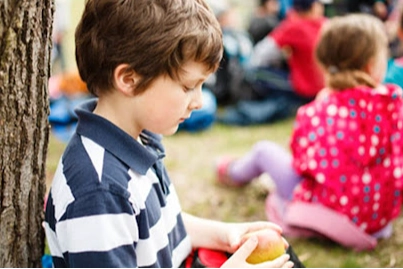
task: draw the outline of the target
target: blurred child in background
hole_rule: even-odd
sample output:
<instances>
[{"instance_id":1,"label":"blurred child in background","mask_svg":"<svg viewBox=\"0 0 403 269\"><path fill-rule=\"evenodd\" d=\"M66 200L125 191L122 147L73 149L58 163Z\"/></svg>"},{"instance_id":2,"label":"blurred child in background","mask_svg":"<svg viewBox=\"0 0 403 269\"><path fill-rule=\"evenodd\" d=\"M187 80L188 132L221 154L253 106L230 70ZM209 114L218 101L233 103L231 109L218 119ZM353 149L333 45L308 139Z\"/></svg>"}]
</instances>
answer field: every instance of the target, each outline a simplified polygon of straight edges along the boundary
<instances>
[{"instance_id":1,"label":"blurred child in background","mask_svg":"<svg viewBox=\"0 0 403 269\"><path fill-rule=\"evenodd\" d=\"M275 181L276 192L268 196L267 211L272 221L276 220L283 228L286 235L296 231L292 228L310 229L310 235L321 236L325 235L342 245L359 249L374 247L377 238L386 238L391 236L393 220L400 214L402 200L401 195L403 184L403 100L401 88L392 84L382 85L387 65L388 41L382 22L372 15L356 14L332 18L324 28L316 50L316 56L325 74L326 87L320 92L314 101L301 107L298 111L290 144L292 154L280 146L270 141L260 141L245 155L238 159L223 159L218 165L218 181L224 184L234 186L242 186L265 172ZM324 212L338 222L327 221L324 214L313 214L313 212ZM290 211L298 205L307 210ZM270 199L277 194L277 200Z\"/></svg>"},{"instance_id":2,"label":"blurred child in background","mask_svg":"<svg viewBox=\"0 0 403 269\"><path fill-rule=\"evenodd\" d=\"M348 13L364 13L371 14L384 21L385 20L387 19L389 12L389 1L387 0L350 0L346 1Z\"/></svg>"},{"instance_id":3,"label":"blurred child in background","mask_svg":"<svg viewBox=\"0 0 403 269\"><path fill-rule=\"evenodd\" d=\"M323 75L314 59L314 50L320 29L326 20L322 0L294 0L292 9L284 20L267 36L255 45L249 64L249 68L245 76L259 100L255 101L243 101L225 110L218 116L218 120L226 124L246 125L272 122L295 114L298 107L312 100L323 86ZM287 64L284 69L284 60Z\"/></svg>"},{"instance_id":4,"label":"blurred child in background","mask_svg":"<svg viewBox=\"0 0 403 269\"><path fill-rule=\"evenodd\" d=\"M270 81L270 68L282 55L286 55L290 72L286 79L289 85L287 88L281 90L287 91L292 91L303 98L310 99L314 98L319 90L323 87L323 76L314 58L314 51L317 41L320 29L326 20L324 16L324 7L322 1L316 0L293 0L293 10L289 12L288 17L279 24L266 38L257 44L252 55L251 64L252 68L265 68L268 70L266 74L268 76L267 80ZM266 91L269 92L273 89L268 81Z\"/></svg>"},{"instance_id":5,"label":"blurred child in background","mask_svg":"<svg viewBox=\"0 0 403 269\"><path fill-rule=\"evenodd\" d=\"M252 39L254 44L260 41L268 35L279 23L279 9L280 5L278 0L259 0L259 6L257 7L250 20L247 30Z\"/></svg>"},{"instance_id":6,"label":"blurred child in background","mask_svg":"<svg viewBox=\"0 0 403 269\"><path fill-rule=\"evenodd\" d=\"M65 39L70 26L70 0L55 0L55 6L53 26L52 39L53 44L51 56L52 70L54 74L58 73L62 73L66 71L67 64L66 62L64 50L65 50L64 45ZM59 64L57 67L57 63Z\"/></svg>"},{"instance_id":7,"label":"blurred child in background","mask_svg":"<svg viewBox=\"0 0 403 269\"><path fill-rule=\"evenodd\" d=\"M214 12L222 30L223 36L223 57L216 72L209 77L204 86L212 91L217 101L217 105L228 105L243 99L250 99L251 91L245 83L244 78L245 74L245 70L248 64L253 48L253 42L246 30L241 29L238 15L235 7L225 0L215 1L217 0L208 0L207 2Z\"/></svg>"}]
</instances>

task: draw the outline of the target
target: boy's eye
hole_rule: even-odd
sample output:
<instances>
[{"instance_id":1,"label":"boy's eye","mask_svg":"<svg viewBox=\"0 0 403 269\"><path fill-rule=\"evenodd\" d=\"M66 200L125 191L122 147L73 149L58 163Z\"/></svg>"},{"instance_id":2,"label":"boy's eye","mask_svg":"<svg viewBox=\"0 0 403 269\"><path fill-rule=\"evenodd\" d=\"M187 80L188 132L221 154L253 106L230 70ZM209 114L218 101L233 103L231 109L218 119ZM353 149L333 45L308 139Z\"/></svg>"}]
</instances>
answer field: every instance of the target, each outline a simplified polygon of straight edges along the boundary
<instances>
[{"instance_id":1,"label":"boy's eye","mask_svg":"<svg viewBox=\"0 0 403 269\"><path fill-rule=\"evenodd\" d=\"M195 89L194 87L185 87L185 91L191 91Z\"/></svg>"}]
</instances>

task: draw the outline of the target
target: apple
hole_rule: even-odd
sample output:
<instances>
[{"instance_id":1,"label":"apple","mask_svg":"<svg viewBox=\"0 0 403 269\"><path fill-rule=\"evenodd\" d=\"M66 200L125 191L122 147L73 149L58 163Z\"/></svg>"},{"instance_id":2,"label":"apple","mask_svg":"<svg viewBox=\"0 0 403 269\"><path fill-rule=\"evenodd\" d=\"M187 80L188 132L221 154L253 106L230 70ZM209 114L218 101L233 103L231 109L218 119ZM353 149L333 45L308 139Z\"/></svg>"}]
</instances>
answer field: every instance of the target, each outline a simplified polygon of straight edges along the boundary
<instances>
[{"instance_id":1,"label":"apple","mask_svg":"<svg viewBox=\"0 0 403 269\"><path fill-rule=\"evenodd\" d=\"M249 264L256 264L264 262L273 260L277 258L285 253L286 246L281 235L277 231L270 229L262 229L245 234L241 241L243 244L247 240L253 235L257 236L258 244L254 251L250 255L246 260Z\"/></svg>"}]
</instances>

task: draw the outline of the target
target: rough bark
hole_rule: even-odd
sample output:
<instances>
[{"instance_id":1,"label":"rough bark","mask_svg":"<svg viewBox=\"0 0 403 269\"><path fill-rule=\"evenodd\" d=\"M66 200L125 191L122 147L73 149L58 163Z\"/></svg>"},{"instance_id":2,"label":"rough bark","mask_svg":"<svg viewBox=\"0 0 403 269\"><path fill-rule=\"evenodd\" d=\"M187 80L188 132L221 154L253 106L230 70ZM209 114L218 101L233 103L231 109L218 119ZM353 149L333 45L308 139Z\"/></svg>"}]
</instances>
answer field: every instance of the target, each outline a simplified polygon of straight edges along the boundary
<instances>
[{"instance_id":1,"label":"rough bark","mask_svg":"<svg viewBox=\"0 0 403 269\"><path fill-rule=\"evenodd\" d=\"M43 200L45 192L45 167L48 143L49 131L48 115L49 111L47 82L50 74L50 63L51 37L53 14L53 0L1 0L0 5L0 174L0 267L41 267L41 258L44 248L44 232L41 224L43 220Z\"/></svg>"}]
</instances>

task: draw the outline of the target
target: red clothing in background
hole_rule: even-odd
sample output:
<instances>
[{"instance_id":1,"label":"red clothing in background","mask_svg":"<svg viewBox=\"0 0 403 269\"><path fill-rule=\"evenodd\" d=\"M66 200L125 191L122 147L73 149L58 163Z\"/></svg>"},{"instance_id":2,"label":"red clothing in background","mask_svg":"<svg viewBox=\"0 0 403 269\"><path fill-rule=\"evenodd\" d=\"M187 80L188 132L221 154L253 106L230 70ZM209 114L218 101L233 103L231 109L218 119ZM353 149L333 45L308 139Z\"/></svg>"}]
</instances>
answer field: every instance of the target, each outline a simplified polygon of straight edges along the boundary
<instances>
[{"instance_id":1,"label":"red clothing in background","mask_svg":"<svg viewBox=\"0 0 403 269\"><path fill-rule=\"evenodd\" d=\"M289 60L288 61L290 72L290 79L296 93L304 97L313 98L324 86L324 82L323 75L316 62L314 55L315 48L321 27L326 20L325 16L317 19L309 19L301 17L295 14L289 14L285 20L276 28L272 32L270 35L275 41L280 48L289 47L292 52Z\"/></svg>"}]
</instances>

